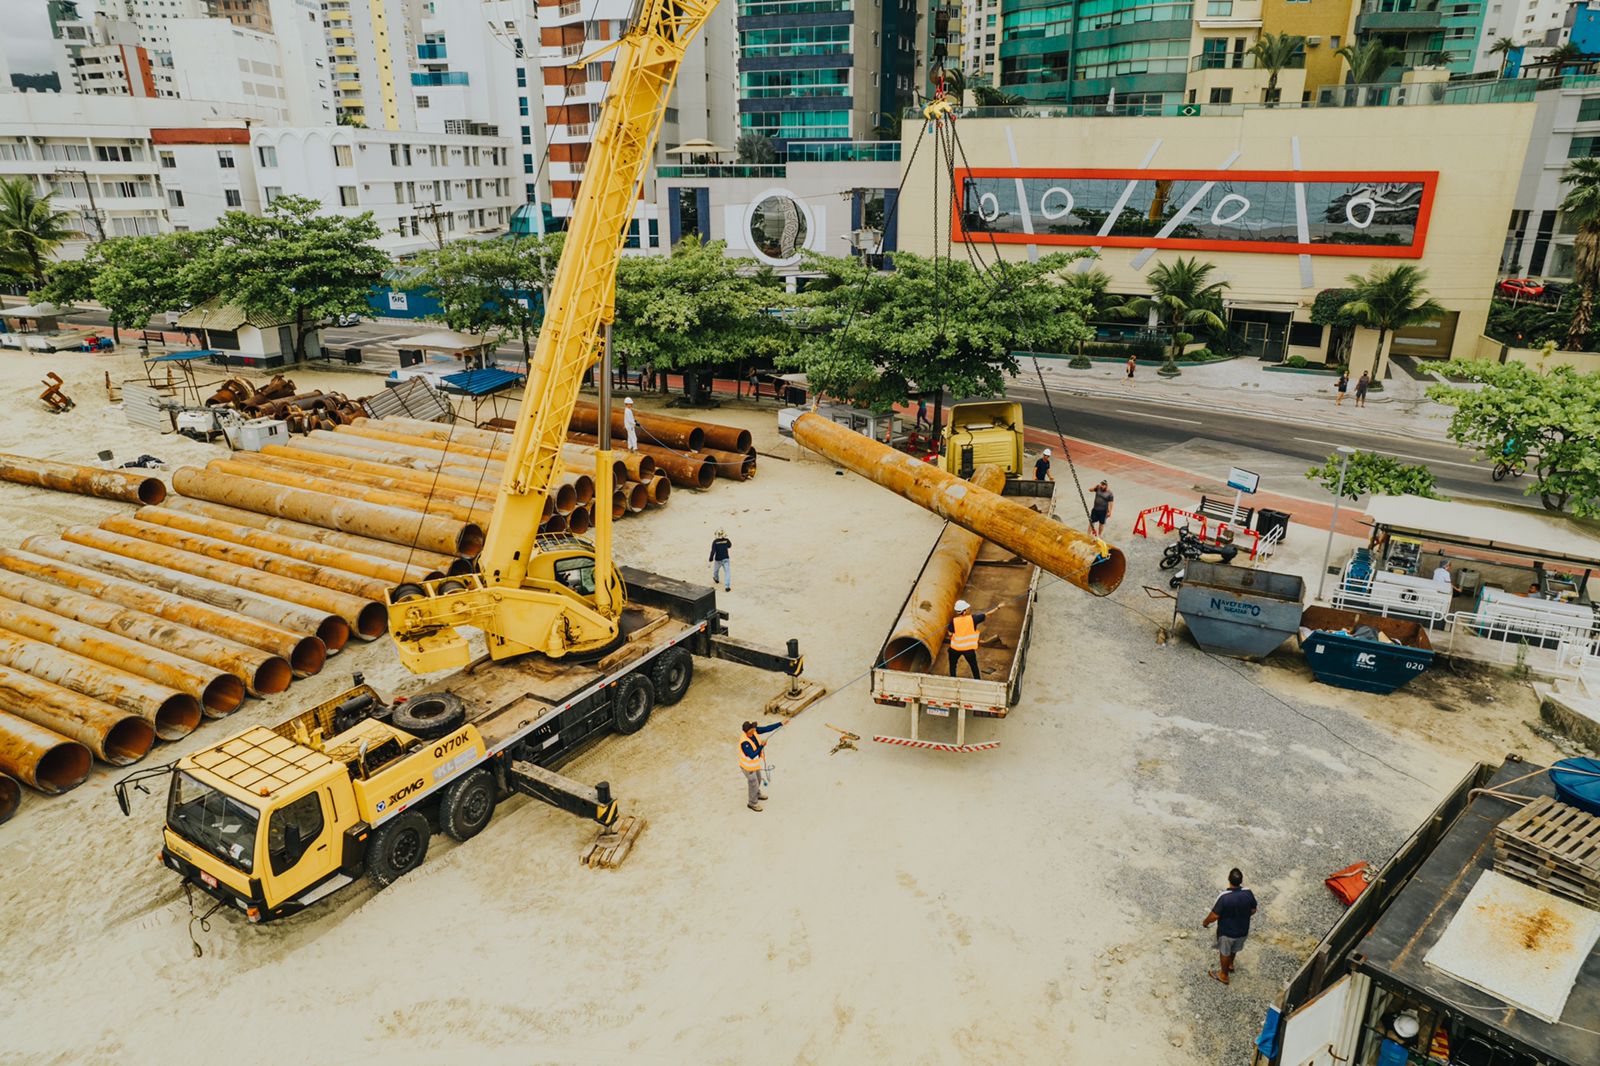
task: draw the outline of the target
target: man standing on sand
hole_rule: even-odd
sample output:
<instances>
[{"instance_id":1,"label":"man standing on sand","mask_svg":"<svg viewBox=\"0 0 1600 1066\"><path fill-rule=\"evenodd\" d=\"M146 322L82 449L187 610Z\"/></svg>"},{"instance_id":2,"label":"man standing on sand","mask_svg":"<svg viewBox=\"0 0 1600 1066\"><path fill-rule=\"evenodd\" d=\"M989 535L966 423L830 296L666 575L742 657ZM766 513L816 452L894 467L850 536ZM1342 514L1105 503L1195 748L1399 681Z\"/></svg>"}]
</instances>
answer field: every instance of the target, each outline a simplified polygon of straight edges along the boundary
<instances>
[{"instance_id":1,"label":"man standing on sand","mask_svg":"<svg viewBox=\"0 0 1600 1066\"><path fill-rule=\"evenodd\" d=\"M1367 394L1370 384L1370 376L1368 372L1364 371L1356 382L1355 389L1355 406L1359 408L1364 408L1366 404Z\"/></svg>"},{"instance_id":2,"label":"man standing on sand","mask_svg":"<svg viewBox=\"0 0 1600 1066\"><path fill-rule=\"evenodd\" d=\"M754 721L745 721L742 726L742 735L739 746L739 763L747 782L747 805L750 810L759 812L763 809L760 801L769 798L762 790L762 776L764 765L764 749L767 743L761 736L781 728L788 722L780 721L759 727Z\"/></svg>"},{"instance_id":3,"label":"man standing on sand","mask_svg":"<svg viewBox=\"0 0 1600 1066\"><path fill-rule=\"evenodd\" d=\"M1217 948L1219 956L1219 970L1208 970L1208 975L1225 985L1229 984L1237 953L1244 944L1249 932L1251 918L1257 910L1257 902L1252 892L1242 887L1242 872L1237 868L1232 868L1228 875L1229 888L1218 896L1210 912L1202 923L1202 928L1209 928L1214 922L1217 927Z\"/></svg>"},{"instance_id":4,"label":"man standing on sand","mask_svg":"<svg viewBox=\"0 0 1600 1066\"><path fill-rule=\"evenodd\" d=\"M711 546L709 560L712 565L712 578L715 585L720 575L725 587L725 591L731 591L731 541L720 527L715 533Z\"/></svg>"},{"instance_id":5,"label":"man standing on sand","mask_svg":"<svg viewBox=\"0 0 1600 1066\"><path fill-rule=\"evenodd\" d=\"M637 451L638 446L637 439L637 422L633 407L633 401L631 397L624 400L624 425L627 441L627 447L630 452Z\"/></svg>"},{"instance_id":6,"label":"man standing on sand","mask_svg":"<svg viewBox=\"0 0 1600 1066\"><path fill-rule=\"evenodd\" d=\"M1104 478L1094 487L1094 497L1089 520L1089 531L1098 536L1103 536L1105 524L1111 515L1114 499L1114 495L1109 488L1108 482Z\"/></svg>"}]
</instances>

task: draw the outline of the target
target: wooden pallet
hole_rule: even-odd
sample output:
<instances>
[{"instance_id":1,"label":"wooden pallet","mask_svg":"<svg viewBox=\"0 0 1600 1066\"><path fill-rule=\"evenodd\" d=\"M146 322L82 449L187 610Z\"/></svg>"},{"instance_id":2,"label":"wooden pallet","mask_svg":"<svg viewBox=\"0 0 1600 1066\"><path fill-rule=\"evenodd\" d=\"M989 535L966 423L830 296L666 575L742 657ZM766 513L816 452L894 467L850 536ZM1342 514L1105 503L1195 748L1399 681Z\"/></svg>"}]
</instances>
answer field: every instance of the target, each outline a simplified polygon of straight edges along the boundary
<instances>
[{"instance_id":1,"label":"wooden pallet","mask_svg":"<svg viewBox=\"0 0 1600 1066\"><path fill-rule=\"evenodd\" d=\"M1600 888L1572 880L1555 871L1537 866L1518 857L1497 850L1493 864L1495 870L1546 891L1596 909L1600 909Z\"/></svg>"},{"instance_id":2,"label":"wooden pallet","mask_svg":"<svg viewBox=\"0 0 1600 1066\"><path fill-rule=\"evenodd\" d=\"M601 829L594 840L584 851L580 857L582 864L591 868L613 869L619 866L627 857L647 823L642 815L633 814L623 816L611 827Z\"/></svg>"},{"instance_id":3,"label":"wooden pallet","mask_svg":"<svg viewBox=\"0 0 1600 1066\"><path fill-rule=\"evenodd\" d=\"M1600 818L1547 797L1538 798L1505 820L1495 829L1495 869L1590 906L1600 907Z\"/></svg>"}]
</instances>

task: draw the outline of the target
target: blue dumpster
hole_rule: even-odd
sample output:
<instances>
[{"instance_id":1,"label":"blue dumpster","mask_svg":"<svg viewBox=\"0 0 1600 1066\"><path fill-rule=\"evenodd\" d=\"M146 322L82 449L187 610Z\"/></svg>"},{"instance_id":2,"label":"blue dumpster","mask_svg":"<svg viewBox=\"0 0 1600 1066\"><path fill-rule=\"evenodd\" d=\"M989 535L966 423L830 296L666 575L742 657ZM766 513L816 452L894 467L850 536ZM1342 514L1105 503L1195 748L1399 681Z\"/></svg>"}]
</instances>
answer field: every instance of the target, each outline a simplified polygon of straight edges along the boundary
<instances>
[{"instance_id":1,"label":"blue dumpster","mask_svg":"<svg viewBox=\"0 0 1600 1066\"><path fill-rule=\"evenodd\" d=\"M1417 622L1324 607L1309 607L1302 613L1300 645L1317 681L1334 686L1378 694L1389 694L1431 667L1434 654L1425 628Z\"/></svg>"},{"instance_id":2,"label":"blue dumpster","mask_svg":"<svg viewBox=\"0 0 1600 1066\"><path fill-rule=\"evenodd\" d=\"M1300 620L1305 581L1295 575L1194 561L1187 564L1185 576L1177 597L1177 608L1199 647L1209 652L1243 658L1266 657L1295 632Z\"/></svg>"}]
</instances>

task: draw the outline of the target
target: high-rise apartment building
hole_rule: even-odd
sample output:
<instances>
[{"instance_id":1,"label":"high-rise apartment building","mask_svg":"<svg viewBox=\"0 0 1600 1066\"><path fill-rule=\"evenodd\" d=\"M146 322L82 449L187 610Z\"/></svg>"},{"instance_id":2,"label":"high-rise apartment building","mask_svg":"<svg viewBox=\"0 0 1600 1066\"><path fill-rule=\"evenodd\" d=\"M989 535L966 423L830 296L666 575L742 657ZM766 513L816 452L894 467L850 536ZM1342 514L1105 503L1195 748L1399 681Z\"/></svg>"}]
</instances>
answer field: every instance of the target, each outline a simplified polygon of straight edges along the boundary
<instances>
[{"instance_id":1,"label":"high-rise apartment building","mask_svg":"<svg viewBox=\"0 0 1600 1066\"><path fill-rule=\"evenodd\" d=\"M1508 60L1507 54L1493 50L1498 40L1509 39L1516 48L1527 50L1552 48L1564 42L1564 32L1570 24L1568 14L1573 8L1584 6L1565 0L1486 0L1483 30L1478 39L1473 70L1478 73L1500 72Z\"/></svg>"},{"instance_id":2,"label":"high-rise apartment building","mask_svg":"<svg viewBox=\"0 0 1600 1066\"><path fill-rule=\"evenodd\" d=\"M766 135L781 148L796 141L865 139L892 128L893 120L917 94L918 7L916 0L875 0L870 8L864 0L739 0L739 131Z\"/></svg>"},{"instance_id":3,"label":"high-rise apartment building","mask_svg":"<svg viewBox=\"0 0 1600 1066\"><path fill-rule=\"evenodd\" d=\"M56 3L50 9L52 31L55 39L59 80L65 90L83 95L152 97L176 95L169 71L159 65L150 51L142 45L138 27L130 21L110 17L99 11L83 16L73 3Z\"/></svg>"},{"instance_id":4,"label":"high-rise apartment building","mask_svg":"<svg viewBox=\"0 0 1600 1066\"><path fill-rule=\"evenodd\" d=\"M76 7L86 18L98 13L110 18L132 22L137 27L140 44L150 51L159 65L169 66L171 46L169 26L174 20L189 18L204 18L209 14L205 0L78 0Z\"/></svg>"},{"instance_id":5,"label":"high-rise apartment building","mask_svg":"<svg viewBox=\"0 0 1600 1066\"><path fill-rule=\"evenodd\" d=\"M326 0L324 15L324 29L339 121L354 125L394 130L414 128L415 118L409 82L409 14L407 0Z\"/></svg>"},{"instance_id":6,"label":"high-rise apartment building","mask_svg":"<svg viewBox=\"0 0 1600 1066\"><path fill-rule=\"evenodd\" d=\"M1191 56L1194 12L1228 0L1050 0L1006 0L1002 7L998 81L1000 89L1030 99L1079 104L1113 104L1132 110L1179 103L1184 97Z\"/></svg>"},{"instance_id":7,"label":"high-rise apartment building","mask_svg":"<svg viewBox=\"0 0 1600 1066\"><path fill-rule=\"evenodd\" d=\"M209 16L216 18L224 18L241 28L270 33L274 28L271 10L271 0L206 0Z\"/></svg>"},{"instance_id":8,"label":"high-rise apartment building","mask_svg":"<svg viewBox=\"0 0 1600 1066\"><path fill-rule=\"evenodd\" d=\"M1479 0L1363 0L1355 21L1355 34L1358 42L1379 40L1398 54L1398 61L1389 68L1382 80L1398 81L1403 71L1420 68L1441 69L1452 75L1472 73L1479 65L1479 39L1484 29L1487 4ZM1554 28L1560 33L1559 17Z\"/></svg>"},{"instance_id":9,"label":"high-rise apartment building","mask_svg":"<svg viewBox=\"0 0 1600 1066\"><path fill-rule=\"evenodd\" d=\"M1363 0L1261 0L1262 33L1289 34L1304 37L1303 93L1315 100L1318 89L1339 84L1347 68L1337 50L1354 40L1354 20ZM1284 92L1279 98L1288 102L1293 98Z\"/></svg>"}]
</instances>

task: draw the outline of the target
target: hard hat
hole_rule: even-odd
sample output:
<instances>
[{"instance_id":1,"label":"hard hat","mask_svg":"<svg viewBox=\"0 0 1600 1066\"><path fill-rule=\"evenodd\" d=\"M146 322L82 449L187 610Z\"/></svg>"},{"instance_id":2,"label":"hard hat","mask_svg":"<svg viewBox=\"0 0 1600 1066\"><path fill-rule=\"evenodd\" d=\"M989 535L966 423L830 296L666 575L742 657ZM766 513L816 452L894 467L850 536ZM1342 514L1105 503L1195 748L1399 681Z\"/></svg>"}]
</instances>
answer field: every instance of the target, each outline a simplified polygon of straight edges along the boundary
<instances>
[{"instance_id":1,"label":"hard hat","mask_svg":"<svg viewBox=\"0 0 1600 1066\"><path fill-rule=\"evenodd\" d=\"M1403 1039L1410 1039L1416 1036L1420 1029L1420 1022L1416 1015L1408 1012L1397 1014L1392 1025L1395 1033Z\"/></svg>"},{"instance_id":2,"label":"hard hat","mask_svg":"<svg viewBox=\"0 0 1600 1066\"><path fill-rule=\"evenodd\" d=\"M725 536L725 530L720 528L715 531L715 537L721 537Z\"/></svg>"},{"instance_id":3,"label":"hard hat","mask_svg":"<svg viewBox=\"0 0 1600 1066\"><path fill-rule=\"evenodd\" d=\"M632 398L625 398L624 402L626 406L632 406L633 402Z\"/></svg>"},{"instance_id":4,"label":"hard hat","mask_svg":"<svg viewBox=\"0 0 1600 1066\"><path fill-rule=\"evenodd\" d=\"M1051 449L1045 448L1042 454L1047 457L1052 454Z\"/></svg>"},{"instance_id":5,"label":"hard hat","mask_svg":"<svg viewBox=\"0 0 1600 1066\"><path fill-rule=\"evenodd\" d=\"M967 601L958 599L954 605L954 609L958 612L966 611L970 609L970 605Z\"/></svg>"}]
</instances>

